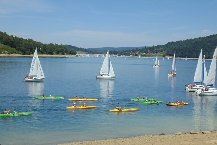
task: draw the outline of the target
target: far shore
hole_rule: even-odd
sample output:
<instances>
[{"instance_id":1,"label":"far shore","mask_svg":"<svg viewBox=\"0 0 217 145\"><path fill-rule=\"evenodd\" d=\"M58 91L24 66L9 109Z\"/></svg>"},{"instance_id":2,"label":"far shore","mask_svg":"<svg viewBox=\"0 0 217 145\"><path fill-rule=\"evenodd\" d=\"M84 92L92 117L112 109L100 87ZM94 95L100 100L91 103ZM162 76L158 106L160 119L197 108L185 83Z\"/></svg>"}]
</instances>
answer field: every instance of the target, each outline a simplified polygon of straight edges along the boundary
<instances>
[{"instance_id":1,"label":"far shore","mask_svg":"<svg viewBox=\"0 0 217 145\"><path fill-rule=\"evenodd\" d=\"M52 55L42 54L37 55L40 57L44 57L49 58L49 57L54 58L65 58L70 57L74 57L77 55ZM33 55L29 55L15 54L0 54L0 57L33 57Z\"/></svg>"},{"instance_id":2,"label":"far shore","mask_svg":"<svg viewBox=\"0 0 217 145\"><path fill-rule=\"evenodd\" d=\"M134 137L124 138L118 138L102 140L85 141L68 143L60 144L58 145L217 145L217 131L203 131L201 132L195 132L183 133L169 134L151 135Z\"/></svg>"}]
</instances>

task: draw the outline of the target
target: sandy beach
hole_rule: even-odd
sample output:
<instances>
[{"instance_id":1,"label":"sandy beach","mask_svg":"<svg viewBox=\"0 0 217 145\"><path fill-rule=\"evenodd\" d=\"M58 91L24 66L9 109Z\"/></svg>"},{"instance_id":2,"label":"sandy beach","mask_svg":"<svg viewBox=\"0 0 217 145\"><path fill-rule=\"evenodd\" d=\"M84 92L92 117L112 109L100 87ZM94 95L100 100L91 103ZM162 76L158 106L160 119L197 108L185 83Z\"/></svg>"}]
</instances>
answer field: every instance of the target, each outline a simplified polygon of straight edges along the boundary
<instances>
[{"instance_id":1,"label":"sandy beach","mask_svg":"<svg viewBox=\"0 0 217 145\"><path fill-rule=\"evenodd\" d=\"M151 135L134 137L126 138L119 138L103 140L90 141L74 142L70 143L60 144L58 145L217 145L217 132L215 131L205 131L201 132L196 132L184 133L180 133L164 135L165 134L159 135Z\"/></svg>"}]
</instances>

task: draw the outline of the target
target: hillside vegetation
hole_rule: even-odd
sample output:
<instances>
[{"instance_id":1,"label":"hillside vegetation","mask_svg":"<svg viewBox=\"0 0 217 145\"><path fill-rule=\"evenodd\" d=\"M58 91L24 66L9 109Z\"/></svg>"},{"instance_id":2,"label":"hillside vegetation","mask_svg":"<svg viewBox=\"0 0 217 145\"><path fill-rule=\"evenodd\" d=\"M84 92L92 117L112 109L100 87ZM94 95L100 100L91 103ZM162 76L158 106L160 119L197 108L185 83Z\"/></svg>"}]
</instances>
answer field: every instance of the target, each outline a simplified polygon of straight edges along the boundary
<instances>
[{"instance_id":1,"label":"hillside vegetation","mask_svg":"<svg viewBox=\"0 0 217 145\"><path fill-rule=\"evenodd\" d=\"M213 35L207 36L206 37L202 37L191 39L184 40L173 42L168 42L168 43L164 45L160 45L149 47L147 47L135 49L132 52L128 51L123 52L126 53L141 54L147 54L145 55L157 54L165 56L173 56L173 53L176 53L176 56L179 57L184 57L197 58L199 55L201 49L203 49L203 53L206 57L207 58L211 58L213 54L214 50L217 46L217 34Z\"/></svg>"},{"instance_id":2,"label":"hillside vegetation","mask_svg":"<svg viewBox=\"0 0 217 145\"><path fill-rule=\"evenodd\" d=\"M44 44L40 42L35 41L31 39L24 39L16 36L10 35L6 34L8 33L2 32L0 30L0 53L3 54L21 54L26 55L33 54L34 50L39 47L38 51L40 54L44 54L57 55L55 54L63 55L68 54L75 55L76 53L76 51L72 49L67 48L65 45L60 45L51 43L49 44Z\"/></svg>"}]
</instances>

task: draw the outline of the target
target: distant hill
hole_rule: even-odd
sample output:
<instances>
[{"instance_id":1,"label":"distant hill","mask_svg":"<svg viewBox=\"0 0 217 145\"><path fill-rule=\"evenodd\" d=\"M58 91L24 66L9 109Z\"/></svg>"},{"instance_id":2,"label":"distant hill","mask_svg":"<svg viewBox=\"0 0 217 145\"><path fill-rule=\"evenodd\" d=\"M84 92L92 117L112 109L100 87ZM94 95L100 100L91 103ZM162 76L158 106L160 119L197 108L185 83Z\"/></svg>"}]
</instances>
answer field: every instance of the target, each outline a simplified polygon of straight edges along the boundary
<instances>
[{"instance_id":1,"label":"distant hill","mask_svg":"<svg viewBox=\"0 0 217 145\"><path fill-rule=\"evenodd\" d=\"M109 51L118 52L116 53L123 51L128 51L132 50L136 48L139 48L137 47L103 47L99 48L90 48L86 49L92 52L99 53L104 53L108 51L109 49Z\"/></svg>"},{"instance_id":2,"label":"distant hill","mask_svg":"<svg viewBox=\"0 0 217 145\"><path fill-rule=\"evenodd\" d=\"M70 49L64 45L54 44L52 43L48 44L44 44L40 42L35 41L31 39L26 39L11 35L9 35L5 32L1 32L0 30L0 53L3 54L21 54L26 55L33 54L33 53L36 48L41 48L37 51L41 54L48 54L53 55L58 54L62 55L66 54L70 54L74 55L76 54L76 50L74 49L80 49L74 46L71 48Z\"/></svg>"},{"instance_id":3,"label":"distant hill","mask_svg":"<svg viewBox=\"0 0 217 145\"><path fill-rule=\"evenodd\" d=\"M174 42L168 42L168 43L164 45L160 45L149 47L145 47L128 51L122 52L120 53L139 55L139 54L150 55L156 54L166 56L166 55L173 56L173 52L174 54L175 52L177 57L182 57L197 58L199 55L201 49L203 49L203 53L206 57L207 58L211 58L213 54L214 50L217 46L217 34L216 34L208 36L196 38L192 39L182 40Z\"/></svg>"}]
</instances>

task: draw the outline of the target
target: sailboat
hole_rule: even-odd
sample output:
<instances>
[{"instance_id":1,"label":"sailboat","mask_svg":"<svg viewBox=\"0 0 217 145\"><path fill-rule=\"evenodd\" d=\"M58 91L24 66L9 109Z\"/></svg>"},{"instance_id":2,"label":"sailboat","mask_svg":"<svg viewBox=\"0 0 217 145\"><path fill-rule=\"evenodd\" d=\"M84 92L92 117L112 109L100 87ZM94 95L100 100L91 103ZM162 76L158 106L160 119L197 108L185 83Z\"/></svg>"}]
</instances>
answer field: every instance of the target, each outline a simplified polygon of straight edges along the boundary
<instances>
[{"instance_id":1,"label":"sailboat","mask_svg":"<svg viewBox=\"0 0 217 145\"><path fill-rule=\"evenodd\" d=\"M24 80L24 81L29 82L40 82L44 80L45 78L40 62L37 54L37 47L35 50L31 64L29 75L28 73L27 75Z\"/></svg>"},{"instance_id":2,"label":"sailboat","mask_svg":"<svg viewBox=\"0 0 217 145\"><path fill-rule=\"evenodd\" d=\"M204 79L206 79L207 75L207 73L205 63L205 58L203 58L202 52L202 48L198 59L197 66L195 72L194 78L194 82L195 83L186 85L186 91L189 92L194 92L204 87Z\"/></svg>"},{"instance_id":3,"label":"sailboat","mask_svg":"<svg viewBox=\"0 0 217 145\"><path fill-rule=\"evenodd\" d=\"M201 96L216 96L217 94L217 88L213 87L215 86L216 70L216 63L217 47L214 52L213 57L211 62L209 71L207 76L204 81L205 86L206 84L205 88L199 89L201 90L196 91L197 94Z\"/></svg>"},{"instance_id":4,"label":"sailboat","mask_svg":"<svg viewBox=\"0 0 217 145\"><path fill-rule=\"evenodd\" d=\"M176 75L176 66L175 53L174 54L172 65L172 70L168 73L168 77L175 77Z\"/></svg>"},{"instance_id":5,"label":"sailboat","mask_svg":"<svg viewBox=\"0 0 217 145\"><path fill-rule=\"evenodd\" d=\"M107 51L106 55L103 62L99 75L96 76L96 78L101 79L115 79L115 75L112 64L110 60L110 58L109 51Z\"/></svg>"},{"instance_id":6,"label":"sailboat","mask_svg":"<svg viewBox=\"0 0 217 145\"><path fill-rule=\"evenodd\" d=\"M160 63L157 57L156 56L155 63L153 66L154 67L160 67Z\"/></svg>"}]
</instances>

